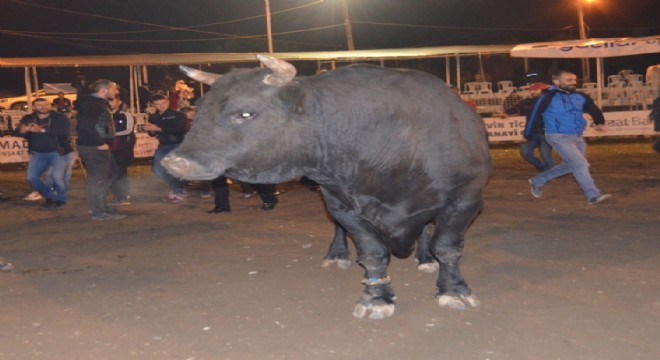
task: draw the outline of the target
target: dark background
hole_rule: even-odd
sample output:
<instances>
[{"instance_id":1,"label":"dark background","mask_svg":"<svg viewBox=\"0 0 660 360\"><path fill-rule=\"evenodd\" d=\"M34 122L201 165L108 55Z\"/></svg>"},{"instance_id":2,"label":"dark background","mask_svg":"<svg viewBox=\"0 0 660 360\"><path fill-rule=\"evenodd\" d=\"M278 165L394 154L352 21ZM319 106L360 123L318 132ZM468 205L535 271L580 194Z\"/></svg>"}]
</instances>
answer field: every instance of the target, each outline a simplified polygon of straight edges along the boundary
<instances>
[{"instance_id":1,"label":"dark background","mask_svg":"<svg viewBox=\"0 0 660 360\"><path fill-rule=\"evenodd\" d=\"M0 27L0 57L30 57L192 52L267 52L265 9L263 0L196 0L180 1L126 0L104 1L76 0L59 1L37 0L5 0L0 3L0 11L3 15ZM577 0L442 0L347 0L356 49L396 48L453 45L506 44L572 39L579 38L576 4ZM271 0L272 24L275 52L294 51L345 50L347 46L340 0ZM590 37L650 36L660 33L660 3L652 0L598 0L585 6L585 17ZM43 68L38 69L40 82L71 82L79 70L89 78L106 77L128 85L128 69L118 67L101 69ZM488 81L513 80L518 83L525 82L522 60L499 55L483 57ZM660 62L658 54L606 59L606 74L628 68L643 74L647 66ZM0 90L24 91L23 69L0 69ZM444 59L389 62L385 65L423 69L444 77ZM471 81L478 69L477 58L462 58L462 82ZM172 67L150 67L150 77L161 79L181 78ZM538 72L542 81L552 60L530 60L530 70ZM296 64L301 74L311 74L316 70L317 63ZM232 64L210 66L211 71L224 72ZM569 61L568 66L579 70L579 62Z\"/></svg>"}]
</instances>

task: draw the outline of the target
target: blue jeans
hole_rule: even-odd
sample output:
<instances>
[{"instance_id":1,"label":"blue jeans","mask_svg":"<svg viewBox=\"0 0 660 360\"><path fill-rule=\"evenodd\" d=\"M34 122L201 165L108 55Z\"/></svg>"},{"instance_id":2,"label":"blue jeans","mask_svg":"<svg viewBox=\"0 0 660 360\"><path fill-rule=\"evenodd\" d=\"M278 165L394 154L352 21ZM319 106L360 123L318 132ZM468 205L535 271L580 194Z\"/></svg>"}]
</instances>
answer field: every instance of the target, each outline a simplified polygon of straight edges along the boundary
<instances>
[{"instance_id":1,"label":"blue jeans","mask_svg":"<svg viewBox=\"0 0 660 360\"><path fill-rule=\"evenodd\" d=\"M520 151L521 156L538 170L548 170L554 166L554 160L552 156L552 147L547 142L543 134L535 134L526 142L521 144ZM537 158L534 153L536 148L539 148L541 159Z\"/></svg>"},{"instance_id":2,"label":"blue jeans","mask_svg":"<svg viewBox=\"0 0 660 360\"><path fill-rule=\"evenodd\" d=\"M27 174L27 179L33 187L43 194L45 198L52 200L66 202L67 200L67 194L66 173L68 164L65 157L61 156L56 152L41 153L37 152L32 152L31 158L28 165ZM51 175L53 183L52 187L44 182L41 178L42 174L47 171L51 167Z\"/></svg>"},{"instance_id":3,"label":"blue jeans","mask_svg":"<svg viewBox=\"0 0 660 360\"><path fill-rule=\"evenodd\" d=\"M568 135L564 134L546 134L545 137L547 141L562 159L561 163L543 172L532 178L534 185L538 186L542 186L549 181L556 178L567 174L571 172L578 183L587 199L591 199L600 195L600 191L596 186L589 172L589 164L586 158L586 144L581 134Z\"/></svg>"},{"instance_id":4,"label":"blue jeans","mask_svg":"<svg viewBox=\"0 0 660 360\"><path fill-rule=\"evenodd\" d=\"M162 179L170 188L173 193L177 194L181 194L184 192L183 187L184 189L185 182L169 174L166 170L161 164L161 160L169 153L177 148L180 144L172 144L170 145L159 145L155 153L152 166L152 172Z\"/></svg>"}]
</instances>

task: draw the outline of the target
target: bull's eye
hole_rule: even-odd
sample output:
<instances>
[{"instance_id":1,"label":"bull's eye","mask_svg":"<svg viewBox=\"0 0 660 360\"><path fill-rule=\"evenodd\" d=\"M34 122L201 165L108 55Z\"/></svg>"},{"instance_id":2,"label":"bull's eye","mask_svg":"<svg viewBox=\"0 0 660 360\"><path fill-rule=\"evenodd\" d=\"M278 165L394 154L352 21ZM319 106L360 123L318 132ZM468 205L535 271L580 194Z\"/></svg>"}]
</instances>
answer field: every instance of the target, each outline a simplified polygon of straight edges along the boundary
<instances>
[{"instance_id":1,"label":"bull's eye","mask_svg":"<svg viewBox=\"0 0 660 360\"><path fill-rule=\"evenodd\" d=\"M256 115L255 113L247 112L241 112L233 116L231 121L236 124L240 124L244 122L246 120L248 120L252 118Z\"/></svg>"}]
</instances>

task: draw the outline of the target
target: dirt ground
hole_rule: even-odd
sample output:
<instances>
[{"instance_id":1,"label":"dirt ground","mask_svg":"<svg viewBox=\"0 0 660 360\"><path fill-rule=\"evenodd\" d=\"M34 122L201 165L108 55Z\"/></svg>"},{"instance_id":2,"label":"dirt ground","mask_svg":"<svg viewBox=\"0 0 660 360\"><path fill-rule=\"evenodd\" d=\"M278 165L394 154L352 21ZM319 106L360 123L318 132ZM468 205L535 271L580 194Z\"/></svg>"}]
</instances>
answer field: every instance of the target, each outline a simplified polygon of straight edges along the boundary
<instances>
[{"instance_id":1,"label":"dirt ground","mask_svg":"<svg viewBox=\"0 0 660 360\"><path fill-rule=\"evenodd\" d=\"M478 309L459 312L439 307L434 297L436 275L418 272L413 258L393 259L389 271L398 300L395 316L379 321L354 319L350 314L362 288L362 269L355 263L348 271L319 266L333 233L318 194L297 183L283 184L278 208L270 212L259 211L259 198L245 198L235 189L231 190L232 213L206 214L213 200L199 198L195 189L185 203L167 204L160 201L166 190L144 163L130 168L133 203L120 209L129 216L121 221L94 222L87 213L84 180L79 169L74 173L70 202L64 210L44 211L38 203L20 200L28 191L23 170L14 165L0 167L1 191L14 197L0 206L0 254L14 269L0 272L0 359L422 359L660 359L660 155L651 152L649 140L593 142L588 150L594 177L600 188L613 194L612 200L589 207L573 179L567 176L545 186L543 199L532 199L526 180L535 171L518 157L517 147L494 147L495 172L485 191L485 209L467 233L462 272L482 304Z\"/></svg>"}]
</instances>

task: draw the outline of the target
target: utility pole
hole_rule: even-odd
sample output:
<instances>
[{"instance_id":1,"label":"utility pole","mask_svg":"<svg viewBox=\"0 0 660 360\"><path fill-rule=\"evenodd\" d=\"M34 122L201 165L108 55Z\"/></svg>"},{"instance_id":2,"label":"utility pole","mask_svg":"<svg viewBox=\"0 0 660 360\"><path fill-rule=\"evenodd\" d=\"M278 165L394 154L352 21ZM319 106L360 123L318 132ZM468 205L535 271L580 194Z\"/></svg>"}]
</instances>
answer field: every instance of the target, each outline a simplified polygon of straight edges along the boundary
<instances>
[{"instance_id":1,"label":"utility pole","mask_svg":"<svg viewBox=\"0 0 660 360\"><path fill-rule=\"evenodd\" d=\"M343 13L344 21L346 36L347 40L348 50L351 51L355 50L354 40L353 39L352 28L349 16L349 11L348 7L347 0L341 0L343 8Z\"/></svg>"},{"instance_id":2,"label":"utility pole","mask_svg":"<svg viewBox=\"0 0 660 360\"><path fill-rule=\"evenodd\" d=\"M271 20L270 1L268 0L264 0L265 2L266 14L267 28L268 50L269 54L273 54L273 46L272 37Z\"/></svg>"},{"instance_id":3,"label":"utility pole","mask_svg":"<svg viewBox=\"0 0 660 360\"><path fill-rule=\"evenodd\" d=\"M579 25L579 35L581 40L587 39L587 35L586 28L584 20L583 5L583 0L577 0L578 19ZM590 71L589 60L583 57L582 62L583 82L590 82Z\"/></svg>"}]
</instances>

